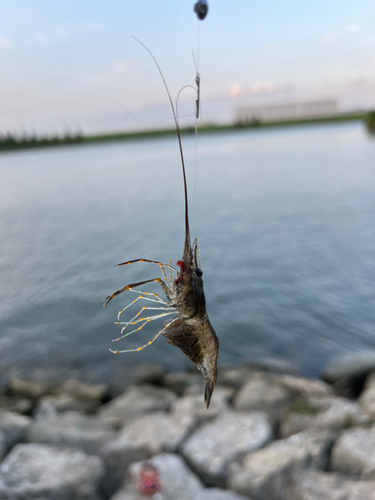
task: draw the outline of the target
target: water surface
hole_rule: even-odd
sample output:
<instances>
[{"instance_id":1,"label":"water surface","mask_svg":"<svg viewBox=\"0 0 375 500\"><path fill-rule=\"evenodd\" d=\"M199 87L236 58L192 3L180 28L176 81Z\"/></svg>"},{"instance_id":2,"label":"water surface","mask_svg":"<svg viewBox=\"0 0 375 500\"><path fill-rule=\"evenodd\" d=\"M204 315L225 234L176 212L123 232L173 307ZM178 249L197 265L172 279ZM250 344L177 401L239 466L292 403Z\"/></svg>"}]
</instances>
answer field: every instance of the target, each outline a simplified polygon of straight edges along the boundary
<instances>
[{"instance_id":1,"label":"water surface","mask_svg":"<svg viewBox=\"0 0 375 500\"><path fill-rule=\"evenodd\" d=\"M230 133L198 137L198 164L194 175L194 143L192 138L184 138L188 172L192 234L199 237L208 311L220 341L220 364L234 364L268 355L284 357L296 364L308 375L317 375L328 357L337 353L375 347L375 144L359 123ZM151 338L159 325L152 323L145 329L114 345L111 340L119 335L119 326L113 325L118 311L136 297L127 292L102 309L102 298L123 285L159 276L158 266L142 264L115 268L116 263L141 257L175 263L182 255L184 232L182 179L176 138L2 154L0 158L0 370L8 374L50 368L62 371L81 370L92 380L107 380L119 367L129 369L142 362L159 362L173 371L190 365L189 361L162 337L142 352L119 355L110 354L108 347L135 348Z\"/></svg>"}]
</instances>

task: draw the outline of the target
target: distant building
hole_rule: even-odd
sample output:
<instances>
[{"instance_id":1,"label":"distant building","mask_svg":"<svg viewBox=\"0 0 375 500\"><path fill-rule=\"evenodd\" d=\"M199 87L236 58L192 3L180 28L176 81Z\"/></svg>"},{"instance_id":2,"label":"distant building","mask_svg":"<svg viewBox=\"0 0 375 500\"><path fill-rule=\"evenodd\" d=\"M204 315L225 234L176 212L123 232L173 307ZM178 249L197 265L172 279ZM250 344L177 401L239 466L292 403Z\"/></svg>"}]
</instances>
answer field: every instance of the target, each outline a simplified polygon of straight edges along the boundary
<instances>
[{"instance_id":1,"label":"distant building","mask_svg":"<svg viewBox=\"0 0 375 500\"><path fill-rule=\"evenodd\" d=\"M292 103L269 105L245 106L236 109L235 122L239 123L266 122L312 118L332 116L338 114L338 101L334 99L320 100Z\"/></svg>"}]
</instances>

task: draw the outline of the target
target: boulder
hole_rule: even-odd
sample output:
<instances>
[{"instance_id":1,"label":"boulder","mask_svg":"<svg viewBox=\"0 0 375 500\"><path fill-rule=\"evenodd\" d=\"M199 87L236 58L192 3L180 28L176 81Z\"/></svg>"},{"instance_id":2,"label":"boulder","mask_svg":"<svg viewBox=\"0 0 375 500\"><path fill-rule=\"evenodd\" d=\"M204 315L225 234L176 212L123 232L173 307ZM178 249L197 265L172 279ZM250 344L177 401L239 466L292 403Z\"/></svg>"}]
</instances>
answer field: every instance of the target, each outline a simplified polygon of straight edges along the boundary
<instances>
[{"instance_id":1,"label":"boulder","mask_svg":"<svg viewBox=\"0 0 375 500\"><path fill-rule=\"evenodd\" d=\"M375 420L375 371L367 377L364 389L359 399L359 403L361 404L363 411L373 419Z\"/></svg>"},{"instance_id":2,"label":"boulder","mask_svg":"<svg viewBox=\"0 0 375 500\"><path fill-rule=\"evenodd\" d=\"M369 373L375 370L375 351L364 350L352 353L345 354L337 356L329 360L322 373L322 379L333 385L335 392L339 395L347 397L355 397L359 396L366 378Z\"/></svg>"},{"instance_id":3,"label":"boulder","mask_svg":"<svg viewBox=\"0 0 375 500\"><path fill-rule=\"evenodd\" d=\"M217 418L202 425L187 439L182 448L183 455L194 470L198 472L209 485L225 487L227 468L230 463L237 458L260 448L272 440L273 436L273 431L266 414L260 412L244 413L239 414L232 411L228 411Z\"/></svg>"},{"instance_id":4,"label":"boulder","mask_svg":"<svg viewBox=\"0 0 375 500\"><path fill-rule=\"evenodd\" d=\"M100 458L87 455L81 452L70 450L64 450L37 444L18 444L6 457L0 467L0 499L7 500L100 500L100 485L104 472L104 467Z\"/></svg>"},{"instance_id":5,"label":"boulder","mask_svg":"<svg viewBox=\"0 0 375 500\"><path fill-rule=\"evenodd\" d=\"M274 378L274 382L278 384L285 390L294 397L298 397L307 398L311 396L323 397L328 396L333 396L333 391L331 386L324 382L319 380L314 380L296 376L290 375L279 375Z\"/></svg>"},{"instance_id":6,"label":"boulder","mask_svg":"<svg viewBox=\"0 0 375 500\"><path fill-rule=\"evenodd\" d=\"M224 367L219 369L218 376L218 384L230 387L234 389L240 389L254 374L260 371L247 365L243 365L239 367Z\"/></svg>"},{"instance_id":7,"label":"boulder","mask_svg":"<svg viewBox=\"0 0 375 500\"><path fill-rule=\"evenodd\" d=\"M228 410L228 394L225 387L223 390L220 386L217 386L212 397L209 409L207 409L203 398L202 393L193 395L187 395L177 399L172 406L172 412L178 420L184 416L190 416L194 423L197 424L204 421L209 420L223 413Z\"/></svg>"},{"instance_id":8,"label":"boulder","mask_svg":"<svg viewBox=\"0 0 375 500\"><path fill-rule=\"evenodd\" d=\"M0 463L6 455L8 451L8 450L5 444L3 435L0 434Z\"/></svg>"},{"instance_id":9,"label":"boulder","mask_svg":"<svg viewBox=\"0 0 375 500\"><path fill-rule=\"evenodd\" d=\"M299 471L293 478L293 481L283 497L279 496L281 500L375 500L375 481L355 481L342 475L310 470Z\"/></svg>"},{"instance_id":10,"label":"boulder","mask_svg":"<svg viewBox=\"0 0 375 500\"><path fill-rule=\"evenodd\" d=\"M1 396L0 399L0 411L7 411L19 413L26 415L29 415L32 411L35 405L35 401L25 398L21 397Z\"/></svg>"},{"instance_id":11,"label":"boulder","mask_svg":"<svg viewBox=\"0 0 375 500\"><path fill-rule=\"evenodd\" d=\"M130 423L134 418L146 413L169 410L172 404L176 399L176 395L172 392L165 388L148 385L132 386L123 394L101 407L98 414L100 418L107 422L120 427Z\"/></svg>"},{"instance_id":12,"label":"boulder","mask_svg":"<svg viewBox=\"0 0 375 500\"><path fill-rule=\"evenodd\" d=\"M45 396L40 398L33 413L33 416L38 419L45 418L49 418L53 416L57 416L59 413L72 412L93 413L100 403L98 401L87 399L77 399L68 395L64 395L58 396Z\"/></svg>"},{"instance_id":13,"label":"boulder","mask_svg":"<svg viewBox=\"0 0 375 500\"><path fill-rule=\"evenodd\" d=\"M104 486L107 493L111 495L123 482L128 466L133 462L146 459L154 455L164 452L172 452L176 451L182 441L187 435L196 421L190 415L161 413L161 412L144 415L139 417L131 423L124 427L115 439L105 445L101 451L101 455L105 462L107 470L107 474Z\"/></svg>"},{"instance_id":14,"label":"boulder","mask_svg":"<svg viewBox=\"0 0 375 500\"><path fill-rule=\"evenodd\" d=\"M204 387L204 381L200 373L178 372L171 373L165 374L162 378L161 382L163 386L174 392L178 395L181 396L187 388L197 385Z\"/></svg>"},{"instance_id":15,"label":"boulder","mask_svg":"<svg viewBox=\"0 0 375 500\"><path fill-rule=\"evenodd\" d=\"M18 443L25 440L26 436L31 420L29 417L15 413L6 411L0 411L0 461L10 449Z\"/></svg>"},{"instance_id":16,"label":"boulder","mask_svg":"<svg viewBox=\"0 0 375 500\"><path fill-rule=\"evenodd\" d=\"M281 374L300 375L300 371L298 367L289 361L283 358L269 357L259 357L256 359L252 360L250 366L254 368L263 370L272 373L277 374Z\"/></svg>"},{"instance_id":17,"label":"boulder","mask_svg":"<svg viewBox=\"0 0 375 500\"><path fill-rule=\"evenodd\" d=\"M94 402L98 404L102 401L105 396L107 392L107 386L104 384L90 384L74 379L70 379L58 387L56 391L56 395L65 395L78 400L89 400Z\"/></svg>"},{"instance_id":18,"label":"boulder","mask_svg":"<svg viewBox=\"0 0 375 500\"><path fill-rule=\"evenodd\" d=\"M330 450L335 436L329 432L303 432L282 440L274 442L264 448L246 456L241 463L232 463L228 471L228 486L235 491L249 496L255 500L279 500L281 493L285 490L296 472L307 467L325 468L327 464Z\"/></svg>"},{"instance_id":19,"label":"boulder","mask_svg":"<svg viewBox=\"0 0 375 500\"><path fill-rule=\"evenodd\" d=\"M28 442L43 443L58 446L66 446L78 449L84 451L89 454L98 454L100 449L116 435L111 426L93 416L87 416L72 412L68 412L49 418L36 420L32 422L28 430L27 437Z\"/></svg>"},{"instance_id":20,"label":"boulder","mask_svg":"<svg viewBox=\"0 0 375 500\"><path fill-rule=\"evenodd\" d=\"M245 497L236 493L232 491L218 488L207 488L203 490L197 496L195 500L249 500L249 497Z\"/></svg>"},{"instance_id":21,"label":"boulder","mask_svg":"<svg viewBox=\"0 0 375 500\"><path fill-rule=\"evenodd\" d=\"M16 396L33 400L39 399L41 397L48 394L51 394L51 386L47 384L43 383L33 382L22 380L16 377L10 379L8 386L8 391L12 396Z\"/></svg>"},{"instance_id":22,"label":"boulder","mask_svg":"<svg viewBox=\"0 0 375 500\"><path fill-rule=\"evenodd\" d=\"M307 430L325 430L323 429L338 431L353 426L368 426L371 421L369 417L364 414L359 404L344 398L328 397L323 398L317 397L312 397L305 399L301 398L294 401L289 408L286 415L281 423L279 431L282 438Z\"/></svg>"},{"instance_id":23,"label":"boulder","mask_svg":"<svg viewBox=\"0 0 375 500\"><path fill-rule=\"evenodd\" d=\"M161 500L197 500L198 496L203 489L203 486L199 479L190 471L180 456L172 454L160 454L155 456L150 460L146 462L136 463L130 467L124 486L111 500L141 500L151 497L143 495L139 492L142 472L145 466L150 465L154 467L160 484L160 493L156 493L152 498L157 499L159 494Z\"/></svg>"},{"instance_id":24,"label":"boulder","mask_svg":"<svg viewBox=\"0 0 375 500\"><path fill-rule=\"evenodd\" d=\"M263 411L269 415L271 421L276 422L282 417L290 402L290 394L274 382L273 378L268 373L258 373L253 375L243 387L239 391L235 397L234 402L234 409L241 411Z\"/></svg>"},{"instance_id":25,"label":"boulder","mask_svg":"<svg viewBox=\"0 0 375 500\"><path fill-rule=\"evenodd\" d=\"M366 479L371 478L375 479L375 427L368 429L355 428L348 430L341 435L333 447L330 465L330 470L344 474L360 476Z\"/></svg>"},{"instance_id":26,"label":"boulder","mask_svg":"<svg viewBox=\"0 0 375 500\"><path fill-rule=\"evenodd\" d=\"M120 395L132 385L151 384L160 385L162 378L165 373L165 369L160 366L161 365L150 363L139 363L131 368L131 371L128 366L121 370L117 371L115 375L111 380L109 385L111 397L116 397Z\"/></svg>"}]
</instances>

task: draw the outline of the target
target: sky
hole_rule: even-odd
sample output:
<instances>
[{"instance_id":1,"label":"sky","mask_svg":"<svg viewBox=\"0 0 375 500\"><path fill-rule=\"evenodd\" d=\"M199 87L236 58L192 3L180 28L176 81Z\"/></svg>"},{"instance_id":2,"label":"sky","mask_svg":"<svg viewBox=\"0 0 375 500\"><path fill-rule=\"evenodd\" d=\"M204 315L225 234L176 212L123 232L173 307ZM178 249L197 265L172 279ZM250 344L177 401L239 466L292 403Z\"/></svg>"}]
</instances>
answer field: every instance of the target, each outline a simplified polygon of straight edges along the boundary
<instances>
[{"instance_id":1,"label":"sky","mask_svg":"<svg viewBox=\"0 0 375 500\"><path fill-rule=\"evenodd\" d=\"M336 98L341 111L375 108L375 0L256 0L209 0L209 14L204 21L198 21L193 11L194 0L89 1L85 0L0 0L0 132L49 134L62 133L67 130L94 133L172 126L171 115L168 98L155 65L148 53L131 36L137 37L152 51L162 70L173 98L184 85L194 85L196 72L192 51L194 51L201 79L202 121L206 123L225 123L233 121L236 109L242 105L295 102L314 99ZM194 124L195 92L188 87L180 95L179 112L182 124ZM127 115L120 103L136 118ZM136 120L161 123L146 124Z\"/></svg>"}]
</instances>

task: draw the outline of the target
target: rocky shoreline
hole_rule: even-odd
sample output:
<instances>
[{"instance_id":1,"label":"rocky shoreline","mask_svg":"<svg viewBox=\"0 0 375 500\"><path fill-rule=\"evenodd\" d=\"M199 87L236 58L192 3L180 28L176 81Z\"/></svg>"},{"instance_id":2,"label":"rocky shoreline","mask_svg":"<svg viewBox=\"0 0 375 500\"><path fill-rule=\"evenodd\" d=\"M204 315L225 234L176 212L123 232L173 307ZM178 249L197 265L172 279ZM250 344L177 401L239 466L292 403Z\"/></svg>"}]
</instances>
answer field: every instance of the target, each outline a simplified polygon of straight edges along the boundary
<instances>
[{"instance_id":1,"label":"rocky shoreline","mask_svg":"<svg viewBox=\"0 0 375 500\"><path fill-rule=\"evenodd\" d=\"M203 380L199 372L166 373L158 366L143 367L130 383L118 377L112 385L94 385L75 380L57 384L12 378L8 382L0 399L0 498L6 500L137 500L149 498L156 500L342 500L375 500L375 353L361 353L334 360L324 369L323 380L311 380L302 376L286 363L272 363L221 369L209 410L205 409L203 398Z\"/></svg>"}]
</instances>

